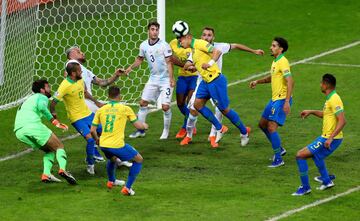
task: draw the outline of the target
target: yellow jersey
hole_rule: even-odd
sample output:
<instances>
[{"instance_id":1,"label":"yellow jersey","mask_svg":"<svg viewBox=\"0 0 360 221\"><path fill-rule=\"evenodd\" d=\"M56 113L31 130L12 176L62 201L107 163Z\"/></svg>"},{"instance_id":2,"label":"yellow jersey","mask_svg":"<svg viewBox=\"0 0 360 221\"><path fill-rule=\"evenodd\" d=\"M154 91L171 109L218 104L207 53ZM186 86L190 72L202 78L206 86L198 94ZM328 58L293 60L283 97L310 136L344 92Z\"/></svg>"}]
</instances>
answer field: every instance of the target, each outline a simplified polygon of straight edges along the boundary
<instances>
[{"instance_id":1,"label":"yellow jersey","mask_svg":"<svg viewBox=\"0 0 360 221\"><path fill-rule=\"evenodd\" d=\"M124 135L127 119L133 123L137 120L137 118L134 112L131 108L127 106L114 101L110 101L109 103L98 109L93 120L92 125L97 126L100 124L103 126L99 144L101 147L112 148L120 148L124 147L125 143L124 139Z\"/></svg>"},{"instance_id":2,"label":"yellow jersey","mask_svg":"<svg viewBox=\"0 0 360 221\"><path fill-rule=\"evenodd\" d=\"M273 62L272 64L270 74L271 72L271 79L272 95L272 99L273 101L285 99L287 94L287 83L286 78L290 76L291 76L290 67L288 60L284 57L284 54L280 54Z\"/></svg>"},{"instance_id":3,"label":"yellow jersey","mask_svg":"<svg viewBox=\"0 0 360 221\"><path fill-rule=\"evenodd\" d=\"M174 55L183 63L185 63L190 54L192 50L193 49L189 48L186 49L182 47L177 39L173 39L170 43L170 46L172 50ZM182 68L179 68L178 71L178 75L187 77L188 76L196 76L197 74L197 72L193 72L187 71Z\"/></svg>"},{"instance_id":4,"label":"yellow jersey","mask_svg":"<svg viewBox=\"0 0 360 221\"><path fill-rule=\"evenodd\" d=\"M217 64L215 63L210 67L206 70L202 69L202 64L207 63L212 59L211 54L214 48L214 46L206 41L193 38L191 44L192 52L189 57L188 60L194 64L196 68L199 72L202 78L205 82L209 83L219 76L221 72Z\"/></svg>"},{"instance_id":5,"label":"yellow jersey","mask_svg":"<svg viewBox=\"0 0 360 221\"><path fill-rule=\"evenodd\" d=\"M330 94L327 95L326 101L323 110L323 120L322 137L327 138L329 138L335 129L338 122L337 118L336 116L340 113L344 111L344 109L342 101L340 97L336 92L334 89ZM335 139L339 139L343 138L343 132L341 131L338 135L333 138Z\"/></svg>"},{"instance_id":6,"label":"yellow jersey","mask_svg":"<svg viewBox=\"0 0 360 221\"><path fill-rule=\"evenodd\" d=\"M71 122L72 123L88 116L92 113L85 102L84 93L85 88L83 79L77 80L79 81L74 81L68 77L63 80L53 98L56 102L63 101L64 102L68 117Z\"/></svg>"}]
</instances>

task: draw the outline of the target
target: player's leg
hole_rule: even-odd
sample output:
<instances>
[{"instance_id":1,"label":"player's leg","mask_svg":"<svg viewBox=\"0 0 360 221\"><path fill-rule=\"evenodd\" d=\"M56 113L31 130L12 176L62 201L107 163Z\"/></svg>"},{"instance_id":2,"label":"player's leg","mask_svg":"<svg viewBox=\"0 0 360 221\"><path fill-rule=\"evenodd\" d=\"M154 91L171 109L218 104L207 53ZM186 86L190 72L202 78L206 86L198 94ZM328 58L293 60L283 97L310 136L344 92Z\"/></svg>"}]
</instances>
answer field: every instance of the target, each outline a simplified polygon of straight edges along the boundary
<instances>
[{"instance_id":1,"label":"player's leg","mask_svg":"<svg viewBox=\"0 0 360 221\"><path fill-rule=\"evenodd\" d=\"M311 189L309 181L308 172L308 168L307 159L312 157L313 155L309 149L308 147L305 147L303 148L297 152L296 159L297 164L300 176L301 184L301 185L296 192L295 192L291 195L298 196L307 194L311 192ZM312 145L311 143L309 146Z\"/></svg>"},{"instance_id":2,"label":"player's leg","mask_svg":"<svg viewBox=\"0 0 360 221\"><path fill-rule=\"evenodd\" d=\"M65 149L64 151L64 146L63 144L57 136L53 133L52 133L50 137L46 143L41 149L45 152L44 159L44 174L46 174L47 170L51 171L51 168L54 162L55 155L59 165L59 170L58 174L67 180L68 183L73 185L76 184L76 180L66 169L67 161L67 157ZM45 172L45 164L48 167Z\"/></svg>"},{"instance_id":3,"label":"player's leg","mask_svg":"<svg viewBox=\"0 0 360 221\"><path fill-rule=\"evenodd\" d=\"M272 101L270 98L270 100L266 106L262 114L262 116L259 121L258 126L263 132L271 144L270 134L268 130L268 122L269 122L268 118L271 114L272 105Z\"/></svg>"},{"instance_id":4,"label":"player's leg","mask_svg":"<svg viewBox=\"0 0 360 221\"><path fill-rule=\"evenodd\" d=\"M210 131L208 141L209 139L210 143L213 148L215 148L219 145L215 142L216 138L216 128L212 125L211 124L211 129ZM212 104L215 108L215 117L219 120L217 121L222 122L223 115L220 110L216 106L212 99L210 99L210 100Z\"/></svg>"},{"instance_id":5,"label":"player's leg","mask_svg":"<svg viewBox=\"0 0 360 221\"><path fill-rule=\"evenodd\" d=\"M94 157L93 155L95 162L103 162L105 161L101 154L100 153L98 149L98 146L95 142L94 149ZM93 111L89 118L86 118L86 122L90 130L92 122L95 115L95 111L94 113ZM100 137L102 132L102 128L101 124L99 125L98 126L96 130L99 137Z\"/></svg>"},{"instance_id":6,"label":"player's leg","mask_svg":"<svg viewBox=\"0 0 360 221\"><path fill-rule=\"evenodd\" d=\"M187 80L186 82L186 77L182 76L179 76L177 81L176 84L176 97L177 105L180 111L184 116L184 121L182 126L178 133L176 134L176 138L183 138L186 134L186 123L188 118L189 112L189 110L187 106L186 101L188 89Z\"/></svg>"},{"instance_id":7,"label":"player's leg","mask_svg":"<svg viewBox=\"0 0 360 221\"><path fill-rule=\"evenodd\" d=\"M160 94L159 94L162 106L163 114L164 126L162 134L160 138L161 139L167 139L169 135L170 128L172 116L171 107L170 108L173 89L174 88L170 87L170 84L165 84L160 86Z\"/></svg>"}]
</instances>

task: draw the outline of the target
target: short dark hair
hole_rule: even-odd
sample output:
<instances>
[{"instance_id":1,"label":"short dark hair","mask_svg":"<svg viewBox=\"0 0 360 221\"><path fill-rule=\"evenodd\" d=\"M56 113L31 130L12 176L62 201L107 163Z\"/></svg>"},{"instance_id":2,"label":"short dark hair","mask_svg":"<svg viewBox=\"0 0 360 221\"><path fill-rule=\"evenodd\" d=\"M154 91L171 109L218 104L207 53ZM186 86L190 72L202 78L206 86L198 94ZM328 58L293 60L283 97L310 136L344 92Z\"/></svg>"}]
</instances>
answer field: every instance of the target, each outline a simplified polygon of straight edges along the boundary
<instances>
[{"instance_id":1,"label":"short dark hair","mask_svg":"<svg viewBox=\"0 0 360 221\"><path fill-rule=\"evenodd\" d=\"M68 63L66 67L66 71L68 75L69 76L70 76L72 72L76 72L77 68L79 65L78 63Z\"/></svg>"},{"instance_id":2,"label":"short dark hair","mask_svg":"<svg viewBox=\"0 0 360 221\"><path fill-rule=\"evenodd\" d=\"M44 89L46 84L48 84L48 81L44 79L39 79L41 80L37 80L33 82L32 87L32 91L35 93L40 93L40 89Z\"/></svg>"},{"instance_id":3,"label":"short dark hair","mask_svg":"<svg viewBox=\"0 0 360 221\"><path fill-rule=\"evenodd\" d=\"M160 28L160 24L156 21L150 21L147 27L148 29L149 30L151 26L156 26L154 27Z\"/></svg>"},{"instance_id":4,"label":"short dark hair","mask_svg":"<svg viewBox=\"0 0 360 221\"><path fill-rule=\"evenodd\" d=\"M283 53L285 53L288 49L288 44L287 40L281 37L275 37L273 40L277 42L278 42L279 46L282 48L283 48L282 54Z\"/></svg>"},{"instance_id":5,"label":"short dark hair","mask_svg":"<svg viewBox=\"0 0 360 221\"><path fill-rule=\"evenodd\" d=\"M212 31L213 35L215 35L215 31L214 28L207 26L203 28L203 31L206 30Z\"/></svg>"},{"instance_id":6,"label":"short dark hair","mask_svg":"<svg viewBox=\"0 0 360 221\"><path fill-rule=\"evenodd\" d=\"M325 83L333 87L334 89L336 86L336 80L335 76L334 76L331 74L327 73L323 75L322 80Z\"/></svg>"},{"instance_id":7,"label":"short dark hair","mask_svg":"<svg viewBox=\"0 0 360 221\"><path fill-rule=\"evenodd\" d=\"M111 86L108 91L108 94L109 98L113 99L119 96L120 94L120 88L117 86Z\"/></svg>"}]
</instances>

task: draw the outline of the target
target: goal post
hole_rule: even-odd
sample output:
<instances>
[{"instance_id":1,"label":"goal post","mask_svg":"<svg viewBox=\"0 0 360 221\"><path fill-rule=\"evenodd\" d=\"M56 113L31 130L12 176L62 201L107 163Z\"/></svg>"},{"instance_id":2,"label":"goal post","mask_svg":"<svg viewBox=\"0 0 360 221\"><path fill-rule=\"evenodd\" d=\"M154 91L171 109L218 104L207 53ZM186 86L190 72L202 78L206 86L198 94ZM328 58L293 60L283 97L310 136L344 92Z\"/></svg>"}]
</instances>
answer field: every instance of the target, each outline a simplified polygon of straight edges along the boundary
<instances>
[{"instance_id":1,"label":"goal post","mask_svg":"<svg viewBox=\"0 0 360 221\"><path fill-rule=\"evenodd\" d=\"M1 7L5 1L20 4L28 4L32 3L31 7L13 7L13 11L9 14L9 6L6 6L7 13L0 15L7 17L1 23L0 38L4 29L4 37L0 40L5 42L0 50L0 64L4 63L0 69L0 110L8 109L21 103L31 92L31 84L34 79L45 78L51 83L53 93L64 78L64 65L67 59L64 51L76 44L85 53L87 61L84 65L100 78L108 78L120 67L125 67L132 63L139 53L139 44L147 38L147 25L150 20L157 19L161 25L160 38L165 39L165 0L35 0L1 0ZM121 77L115 83L121 87L123 101L129 104L137 104L144 86L149 76L149 72L145 64L131 73L129 77ZM106 88L93 86L93 94L97 99L106 100ZM8 30L18 30L17 34Z\"/></svg>"}]
</instances>

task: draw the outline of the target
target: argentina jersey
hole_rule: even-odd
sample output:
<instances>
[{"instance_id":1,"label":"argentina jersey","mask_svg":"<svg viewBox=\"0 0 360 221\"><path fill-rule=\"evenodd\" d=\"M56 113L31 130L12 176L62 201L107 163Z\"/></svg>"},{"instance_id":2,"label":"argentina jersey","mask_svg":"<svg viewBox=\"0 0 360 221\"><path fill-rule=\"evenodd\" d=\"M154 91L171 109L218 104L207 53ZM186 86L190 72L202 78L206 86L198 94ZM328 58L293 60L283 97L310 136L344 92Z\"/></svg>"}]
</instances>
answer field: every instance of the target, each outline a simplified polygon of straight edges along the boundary
<instances>
[{"instance_id":1,"label":"argentina jersey","mask_svg":"<svg viewBox=\"0 0 360 221\"><path fill-rule=\"evenodd\" d=\"M92 96L92 82L95 78L95 75L89 70L82 65L80 65L82 72L82 77L84 80L86 86L87 92L91 94Z\"/></svg>"},{"instance_id":2,"label":"argentina jersey","mask_svg":"<svg viewBox=\"0 0 360 221\"><path fill-rule=\"evenodd\" d=\"M148 66L150 70L150 73L149 82L160 83L168 83L169 81L169 75L166 60L165 58L169 57L172 55L172 51L168 43L159 39L153 44L149 44L149 40L147 40L141 43L139 57L145 57L148 63Z\"/></svg>"},{"instance_id":3,"label":"argentina jersey","mask_svg":"<svg viewBox=\"0 0 360 221\"><path fill-rule=\"evenodd\" d=\"M216 63L217 63L218 66L222 73L222 59L224 54L228 53L231 49L231 45L228 43L222 43L214 42L213 44L215 48L222 52L222 53Z\"/></svg>"}]
</instances>

